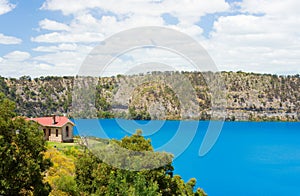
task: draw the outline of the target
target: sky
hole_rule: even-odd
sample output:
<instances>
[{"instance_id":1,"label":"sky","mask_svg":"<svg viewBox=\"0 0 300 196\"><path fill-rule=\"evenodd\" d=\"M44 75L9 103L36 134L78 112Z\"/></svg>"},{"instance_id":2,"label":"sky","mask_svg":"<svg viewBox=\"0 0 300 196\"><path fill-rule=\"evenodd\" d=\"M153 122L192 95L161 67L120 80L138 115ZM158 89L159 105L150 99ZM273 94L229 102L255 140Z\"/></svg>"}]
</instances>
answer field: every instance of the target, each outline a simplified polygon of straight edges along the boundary
<instances>
[{"instance_id":1,"label":"sky","mask_svg":"<svg viewBox=\"0 0 300 196\"><path fill-rule=\"evenodd\" d=\"M198 42L208 53L220 71L240 71L279 74L300 74L300 1L296 0L154 0L23 0L0 0L0 75L7 77L19 77L25 75L35 77L51 75L76 75L85 58L96 46L109 37L122 31L137 27L150 26L167 27L186 34ZM162 52L158 51L148 51L148 57L156 56ZM132 58L122 58L128 61L132 61ZM153 62L158 61L154 57Z\"/></svg>"}]
</instances>

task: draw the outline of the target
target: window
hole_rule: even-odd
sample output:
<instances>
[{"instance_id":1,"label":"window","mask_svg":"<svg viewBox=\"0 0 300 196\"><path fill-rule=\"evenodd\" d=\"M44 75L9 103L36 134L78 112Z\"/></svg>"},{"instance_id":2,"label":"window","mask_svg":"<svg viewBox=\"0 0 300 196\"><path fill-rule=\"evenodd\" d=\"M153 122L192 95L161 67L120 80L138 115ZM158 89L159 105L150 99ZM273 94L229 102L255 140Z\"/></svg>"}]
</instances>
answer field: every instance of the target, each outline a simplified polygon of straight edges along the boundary
<instances>
[{"instance_id":1,"label":"window","mask_svg":"<svg viewBox=\"0 0 300 196\"><path fill-rule=\"evenodd\" d=\"M51 136L51 129L48 130L48 135Z\"/></svg>"},{"instance_id":2,"label":"window","mask_svg":"<svg viewBox=\"0 0 300 196\"><path fill-rule=\"evenodd\" d=\"M69 128L70 127L66 126L66 137L69 137Z\"/></svg>"},{"instance_id":3,"label":"window","mask_svg":"<svg viewBox=\"0 0 300 196\"><path fill-rule=\"evenodd\" d=\"M44 135L45 137L46 135L46 129L43 129Z\"/></svg>"},{"instance_id":4,"label":"window","mask_svg":"<svg viewBox=\"0 0 300 196\"><path fill-rule=\"evenodd\" d=\"M56 137L58 137L58 129L56 129Z\"/></svg>"}]
</instances>

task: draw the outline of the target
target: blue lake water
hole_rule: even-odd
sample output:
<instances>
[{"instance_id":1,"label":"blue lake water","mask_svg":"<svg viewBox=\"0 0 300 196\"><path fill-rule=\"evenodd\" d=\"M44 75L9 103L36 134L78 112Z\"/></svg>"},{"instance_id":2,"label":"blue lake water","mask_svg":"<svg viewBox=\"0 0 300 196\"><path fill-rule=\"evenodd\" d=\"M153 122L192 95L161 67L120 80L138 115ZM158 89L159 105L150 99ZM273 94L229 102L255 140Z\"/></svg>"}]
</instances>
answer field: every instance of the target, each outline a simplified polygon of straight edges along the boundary
<instances>
[{"instance_id":1,"label":"blue lake water","mask_svg":"<svg viewBox=\"0 0 300 196\"><path fill-rule=\"evenodd\" d=\"M81 119L75 121L77 127L75 133L83 135L90 135L99 137L120 139L125 136L134 133L136 129L142 129L145 137L150 138L155 149L158 150L164 150L165 145L171 153L184 151L175 158L173 164L175 168L175 173L181 175L185 181L193 177L197 178L197 185L205 190L208 194L213 196L236 195L300 195L300 123L276 122L225 122L220 135L217 141L211 150L204 156L199 156L199 149L209 123L208 121L135 121L115 119L105 120L91 119L85 120ZM182 141L178 140L170 146L170 142L178 132L181 132ZM186 145L186 137L192 136L195 131L195 136L190 139L190 144ZM184 129L178 129L180 125Z\"/></svg>"}]
</instances>

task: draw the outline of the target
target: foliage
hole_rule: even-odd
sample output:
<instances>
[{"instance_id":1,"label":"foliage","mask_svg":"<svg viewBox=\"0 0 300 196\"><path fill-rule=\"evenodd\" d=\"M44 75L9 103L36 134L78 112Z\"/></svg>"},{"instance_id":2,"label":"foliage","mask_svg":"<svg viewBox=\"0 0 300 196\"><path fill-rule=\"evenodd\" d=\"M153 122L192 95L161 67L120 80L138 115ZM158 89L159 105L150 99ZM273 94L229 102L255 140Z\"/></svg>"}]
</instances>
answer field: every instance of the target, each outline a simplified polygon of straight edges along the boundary
<instances>
[{"instance_id":1,"label":"foliage","mask_svg":"<svg viewBox=\"0 0 300 196\"><path fill-rule=\"evenodd\" d=\"M38 128L36 124L31 122L27 122L24 118L16 117L14 111L16 105L1 94L0 95L0 158L0 194L7 195L29 194L40 195L48 195L50 188L49 184L43 181L43 174L50 165L50 160L44 157L44 153L46 149L43 134Z\"/></svg>"},{"instance_id":2,"label":"foliage","mask_svg":"<svg viewBox=\"0 0 300 196\"><path fill-rule=\"evenodd\" d=\"M226 110L227 115L225 120L283 121L299 121L300 117L300 80L299 75L291 76L281 76L266 74L247 73L239 71L240 72L222 72L218 73L206 72L153 72L152 75L105 77L91 79L91 81L84 81L78 86L80 90L78 93L74 87L74 82L80 82L79 77L76 81L73 77L43 77L32 79L28 76L24 76L19 79L0 77L0 92L2 92L9 98L16 102L16 111L19 115L32 117L50 115L54 113L59 114L67 113L73 117L90 118L110 118L114 117L132 119L196 119L207 120L211 119L212 94L207 84L211 84L217 76L223 79L226 92L226 99L227 103ZM178 90L184 94L189 84L191 84L196 97L186 96L180 96L180 100L174 90ZM194 115L191 116L181 116L185 110L184 105L188 105ZM124 96L131 87L133 90L129 97ZM198 111L193 111L193 104L200 106ZM152 78L152 82L140 82L148 78ZM188 80L180 82L182 77ZM75 107L75 111L72 111L72 103ZM129 86L125 88L119 88L123 85ZM162 82L167 79L168 83ZM91 85L92 88L87 88ZM171 84L174 86L167 86Z\"/></svg>"},{"instance_id":3,"label":"foliage","mask_svg":"<svg viewBox=\"0 0 300 196\"><path fill-rule=\"evenodd\" d=\"M197 180L193 179L186 183L182 180L180 176L173 176L173 168L170 160L166 158L171 156L165 153L154 153L150 140L146 140L141 134L141 130L129 137L126 137L119 141L117 140L112 140L107 142L112 155L106 152L106 156L94 152L100 152L106 142L102 142L97 149L99 151L92 151L93 153L87 150L85 154L81 158L76 160L76 174L75 178L80 194L87 195L95 194L98 195L175 195L206 195L200 188L194 193L194 188ZM169 160L163 165L156 167L145 168L140 170L131 170L119 164L118 167L112 166L116 164L107 164L109 159L117 159L123 163L130 159L137 159L135 156L147 152L152 152L155 156L148 158L144 156L145 160L139 160L141 165L154 163L163 159ZM115 154L116 150L121 148L110 148L117 145L123 149L127 149L127 151ZM133 164L137 162L129 162Z\"/></svg>"},{"instance_id":4,"label":"foliage","mask_svg":"<svg viewBox=\"0 0 300 196\"><path fill-rule=\"evenodd\" d=\"M100 109L97 113L97 117L100 118L109 119L110 118L114 118L114 114L110 112L106 111L102 111Z\"/></svg>"},{"instance_id":5,"label":"foliage","mask_svg":"<svg viewBox=\"0 0 300 196\"><path fill-rule=\"evenodd\" d=\"M196 182L194 179L186 183L182 180L180 176L173 176L173 168L171 162L171 155L166 153L154 152L150 140L145 139L140 131L130 137L126 137L121 140L106 140L92 139L102 145L101 148L95 148L99 154L83 153L76 145L56 144L49 142L48 149L46 152L46 147L42 132L38 129L37 124L20 117L15 117L14 108L15 104L7 99L1 93L0 98L0 155L1 159L0 178L0 194L7 195L49 195L89 195L93 194L100 195L197 195L206 195L200 188L194 193L194 189ZM121 160L122 164L117 167L107 163L98 158L104 153L104 159L117 162ZM150 156L145 156L140 159L140 155L152 155ZM107 149L115 153L107 153ZM142 169L137 169L141 166L145 167ZM133 168L126 170L130 166Z\"/></svg>"},{"instance_id":6,"label":"foliage","mask_svg":"<svg viewBox=\"0 0 300 196\"><path fill-rule=\"evenodd\" d=\"M151 120L151 116L150 116L149 112L145 111L147 110L137 111L135 107L133 106L134 107L129 107L129 119L140 120Z\"/></svg>"},{"instance_id":7,"label":"foliage","mask_svg":"<svg viewBox=\"0 0 300 196\"><path fill-rule=\"evenodd\" d=\"M53 164L52 166L48 171L45 180L49 183L52 189L50 195L78 195L77 187L76 183L74 179L75 169L75 164L74 164L76 157L80 156L80 151L76 148L73 146L70 148L65 148L61 151L59 151L55 148L50 146L45 154L45 157L50 158Z\"/></svg>"},{"instance_id":8,"label":"foliage","mask_svg":"<svg viewBox=\"0 0 300 196\"><path fill-rule=\"evenodd\" d=\"M0 78L0 92L3 92L4 94L8 94L9 90L9 89L5 81L5 78L1 77Z\"/></svg>"}]
</instances>

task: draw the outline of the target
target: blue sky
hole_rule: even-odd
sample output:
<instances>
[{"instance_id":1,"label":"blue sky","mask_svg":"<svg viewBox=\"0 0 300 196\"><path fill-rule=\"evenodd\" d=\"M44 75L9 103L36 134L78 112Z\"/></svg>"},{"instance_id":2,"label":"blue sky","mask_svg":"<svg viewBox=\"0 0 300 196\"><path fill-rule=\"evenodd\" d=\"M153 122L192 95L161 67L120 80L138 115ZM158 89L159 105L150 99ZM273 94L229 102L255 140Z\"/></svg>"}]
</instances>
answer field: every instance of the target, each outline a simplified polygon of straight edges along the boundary
<instances>
[{"instance_id":1,"label":"blue sky","mask_svg":"<svg viewBox=\"0 0 300 196\"><path fill-rule=\"evenodd\" d=\"M240 70L252 72L284 74L298 74L300 70L300 44L299 37L300 15L297 9L300 5L297 0L237 0L150 0L146 1L130 0L119 1L115 0L106 1L98 0L0 0L0 75L10 77L18 77L24 75L30 75L34 77L44 75L76 75L81 64L88 53L103 40L116 33L135 27L148 26L165 26L187 34L199 42L207 51L213 59L219 70L236 71Z\"/></svg>"}]
</instances>

